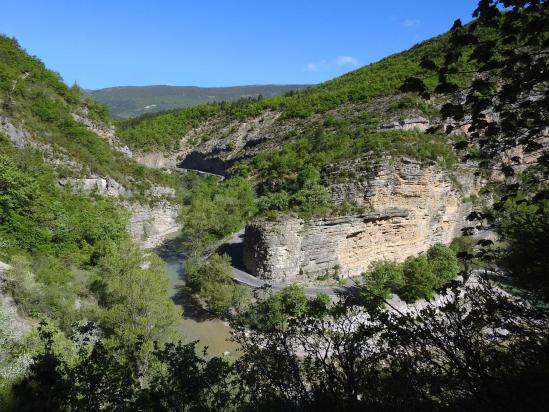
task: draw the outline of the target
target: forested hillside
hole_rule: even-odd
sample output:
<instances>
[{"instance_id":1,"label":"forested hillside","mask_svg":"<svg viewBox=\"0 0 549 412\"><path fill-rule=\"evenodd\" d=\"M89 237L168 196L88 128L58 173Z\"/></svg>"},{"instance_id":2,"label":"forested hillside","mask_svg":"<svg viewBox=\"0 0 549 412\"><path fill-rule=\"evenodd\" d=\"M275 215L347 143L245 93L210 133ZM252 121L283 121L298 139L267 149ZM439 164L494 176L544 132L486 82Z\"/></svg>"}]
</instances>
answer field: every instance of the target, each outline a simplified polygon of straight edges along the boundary
<instances>
[{"instance_id":1,"label":"forested hillside","mask_svg":"<svg viewBox=\"0 0 549 412\"><path fill-rule=\"evenodd\" d=\"M407 51L390 56L380 61L364 67L332 80L286 96L279 96L255 101L228 103L218 103L153 115L148 115L121 123L120 135L132 148L148 150L176 150L179 141L192 126L218 114L229 119L235 118L241 120L257 116L268 110L280 111L283 118L305 119L317 114L327 113L334 109L350 104L360 104L381 97L397 95L404 80L411 76L429 77L429 84L433 87L436 81L433 71L421 67L420 63L424 57L440 58L448 35L443 35L419 44ZM395 99L393 110L400 108L396 105L415 107L419 104L419 109L427 115L434 113L427 105L416 103L413 99L400 102ZM457 76L463 81L467 80L467 75L461 74ZM463 60L464 69L469 64Z\"/></svg>"},{"instance_id":2,"label":"forested hillside","mask_svg":"<svg viewBox=\"0 0 549 412\"><path fill-rule=\"evenodd\" d=\"M0 96L2 108L1 118L4 132L11 134L16 145L41 150L56 166L58 177L82 177L93 174L101 176L110 176L126 187L143 191L153 183L171 184L166 174L148 170L127 158L124 154L111 148L107 139L101 138L78 119L85 119L100 128L108 128L111 120L106 108L87 97L76 87L70 88L64 84L57 74L45 68L42 62L26 54L13 39L0 36Z\"/></svg>"},{"instance_id":3,"label":"forested hillside","mask_svg":"<svg viewBox=\"0 0 549 412\"><path fill-rule=\"evenodd\" d=\"M424 129L437 123L440 98L424 100L416 95L402 92L401 87L408 77L415 76L425 78L430 88L434 88L437 78L433 70L422 67L421 62L427 57L440 60L449 35L445 34L417 45L412 48L322 84L284 96L255 100L210 104L159 114L152 114L121 122L118 131L120 138L139 154L145 157L149 153L165 156L185 167L245 176L255 189L260 198L258 204L261 213L293 211L305 217L347 213L354 206L345 204L341 211L330 201L325 190L331 180L352 180L352 176L337 176L337 172L328 176L328 169L332 170L334 164L365 157L364 167L374 170L376 162L386 156L404 156L424 162L436 162L449 171L455 163L456 155L453 145L462 138L458 136L449 136L439 131L429 134L421 133L413 127L392 126L396 120L409 119L420 122ZM471 76L465 72L451 76L464 85ZM464 70L469 69L472 63L462 59L460 65Z\"/></svg>"},{"instance_id":4,"label":"forested hillside","mask_svg":"<svg viewBox=\"0 0 549 412\"><path fill-rule=\"evenodd\" d=\"M223 87L202 87L157 85L158 86L124 86L84 91L91 97L101 103L106 105L112 115L117 118L128 118L148 113L152 113L202 104L221 101L229 101L262 97L269 97L280 95L307 87L306 85L258 85Z\"/></svg>"},{"instance_id":5,"label":"forested hillside","mask_svg":"<svg viewBox=\"0 0 549 412\"><path fill-rule=\"evenodd\" d=\"M110 119L104 107L84 97L78 89L67 87L57 74L45 68L39 60L26 54L13 39L0 36L0 257L3 266L0 275L0 409L4 410L9 399L10 387L22 377L29 364L28 360L40 349L37 325L45 322L56 346L65 348L69 358L78 354L72 339L76 339L74 326L92 323L100 326L110 346L126 345L146 334L149 346L158 339L165 341L178 334L172 326L179 320L178 311L168 296L166 279L157 275L162 269L160 260L152 256L145 258L142 251L131 241L128 230L128 212L117 200L92 193L80 193L59 184L60 179L105 176L115 178L138 196L153 184L176 185L174 177L158 171L149 171L110 146L108 142L77 121L76 113L100 125L108 125ZM146 270L142 264L149 261Z\"/></svg>"}]
</instances>

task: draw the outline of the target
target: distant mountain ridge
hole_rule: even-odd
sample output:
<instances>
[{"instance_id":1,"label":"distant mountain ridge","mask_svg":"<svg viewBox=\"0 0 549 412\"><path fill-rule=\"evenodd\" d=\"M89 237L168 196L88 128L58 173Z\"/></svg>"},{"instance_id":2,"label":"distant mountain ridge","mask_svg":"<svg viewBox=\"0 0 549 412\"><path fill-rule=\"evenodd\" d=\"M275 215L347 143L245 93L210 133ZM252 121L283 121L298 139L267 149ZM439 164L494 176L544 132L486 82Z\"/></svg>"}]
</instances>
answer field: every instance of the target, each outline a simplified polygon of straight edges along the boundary
<instances>
[{"instance_id":1,"label":"distant mountain ridge","mask_svg":"<svg viewBox=\"0 0 549 412\"><path fill-rule=\"evenodd\" d=\"M96 100L106 105L113 116L120 118L127 118L137 116L142 114L192 106L212 102L237 100L241 98L264 96L262 97L271 97L306 88L309 85L250 85L226 87L206 87L159 85L149 86L124 86L84 91Z\"/></svg>"}]
</instances>

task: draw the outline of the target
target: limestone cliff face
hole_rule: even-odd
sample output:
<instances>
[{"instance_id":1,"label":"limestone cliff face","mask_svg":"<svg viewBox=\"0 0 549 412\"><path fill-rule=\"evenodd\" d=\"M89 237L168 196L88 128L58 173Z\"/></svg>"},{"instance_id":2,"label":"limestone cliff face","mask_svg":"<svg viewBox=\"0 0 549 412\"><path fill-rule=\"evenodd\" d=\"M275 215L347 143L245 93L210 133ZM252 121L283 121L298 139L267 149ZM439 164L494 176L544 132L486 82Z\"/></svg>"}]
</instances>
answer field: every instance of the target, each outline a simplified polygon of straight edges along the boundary
<instances>
[{"instance_id":1,"label":"limestone cliff face","mask_svg":"<svg viewBox=\"0 0 549 412\"><path fill-rule=\"evenodd\" d=\"M456 184L447 173L435 165L422 165L417 162L405 159L393 161L387 159L368 171L359 171L360 178L347 183L333 184L330 189L335 202L349 201L368 206L372 211L358 215L325 218L306 221L293 217L284 217L274 221L261 220L252 223L246 227L244 247L244 263L252 274L278 282L311 282L320 276L336 272L341 277L358 276L374 261L383 259L401 261L409 256L423 252L436 242L449 243L464 225L464 218L470 211L471 205L462 202L463 193L456 188ZM480 185L467 170L461 170L461 185L466 194L472 194Z\"/></svg>"},{"instance_id":2,"label":"limestone cliff face","mask_svg":"<svg viewBox=\"0 0 549 412\"><path fill-rule=\"evenodd\" d=\"M182 227L177 221L179 206L171 204L167 202L160 202L153 206L134 203L130 203L124 204L130 212L130 233L133 239L145 248L154 248L160 245L171 235L178 232Z\"/></svg>"},{"instance_id":3,"label":"limestone cliff face","mask_svg":"<svg viewBox=\"0 0 549 412\"><path fill-rule=\"evenodd\" d=\"M145 248L154 248L162 244L168 237L181 229L181 225L177 221L179 206L168 201L175 196L175 189L161 186L153 186L144 193L150 200L156 200L151 204L142 204L131 200L133 193L111 178L91 177L82 179L72 178L65 178L58 181L59 185L71 188L84 194L92 193L103 196L118 198L122 200L121 204L129 211L129 229L132 239Z\"/></svg>"}]
</instances>

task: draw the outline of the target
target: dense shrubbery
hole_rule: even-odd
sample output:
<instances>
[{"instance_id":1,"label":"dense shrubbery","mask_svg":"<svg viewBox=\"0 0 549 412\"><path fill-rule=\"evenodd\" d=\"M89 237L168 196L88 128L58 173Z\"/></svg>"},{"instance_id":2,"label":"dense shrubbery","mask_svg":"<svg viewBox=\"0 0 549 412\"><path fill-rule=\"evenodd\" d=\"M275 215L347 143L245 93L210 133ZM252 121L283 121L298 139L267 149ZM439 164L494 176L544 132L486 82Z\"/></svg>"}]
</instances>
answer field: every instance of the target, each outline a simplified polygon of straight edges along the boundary
<instances>
[{"instance_id":1,"label":"dense shrubbery","mask_svg":"<svg viewBox=\"0 0 549 412\"><path fill-rule=\"evenodd\" d=\"M8 410L7 402L10 398L10 394L11 384L15 381L22 379L27 370L32 358L31 354L26 349L26 331L17 319L17 314L15 308L6 308L2 305L0 308L0 410Z\"/></svg>"},{"instance_id":2,"label":"dense shrubbery","mask_svg":"<svg viewBox=\"0 0 549 412\"><path fill-rule=\"evenodd\" d=\"M404 285L404 276L403 265L395 262L383 261L378 261L371 264L367 271L363 275L367 288L370 293L365 294L364 298L369 300L382 302L390 298L392 293L397 291Z\"/></svg>"},{"instance_id":3,"label":"dense shrubbery","mask_svg":"<svg viewBox=\"0 0 549 412\"><path fill-rule=\"evenodd\" d=\"M329 307L329 300L321 297L309 301L299 287L290 287L259 302L233 322L236 340L241 346L241 355L233 364L221 358L205 359L197 355L194 345L169 344L152 351L147 364L137 361L142 350L140 342L124 347L107 347L103 341L94 336L95 329L87 325L76 330L71 343L75 350L72 356L57 345L55 333L43 326L41 333L43 348L34 358L28 374L15 389L11 409L20 411L49 410L76 410L80 411L111 410L213 411L276 411L447 410L544 410L547 400L546 382L549 377L547 315L497 292L488 285L457 292L437 311L432 305L416 313L390 313L367 304L368 318L364 319L364 308L345 299Z\"/></svg>"},{"instance_id":4,"label":"dense shrubbery","mask_svg":"<svg viewBox=\"0 0 549 412\"><path fill-rule=\"evenodd\" d=\"M392 293L396 293L407 302L413 302L419 299L431 299L433 294L456 277L459 270L458 260L455 253L451 248L441 244L435 244L423 255L409 257L402 263L375 261L363 275L367 289L363 297L371 302L381 303L389 298Z\"/></svg>"},{"instance_id":5,"label":"dense shrubbery","mask_svg":"<svg viewBox=\"0 0 549 412\"><path fill-rule=\"evenodd\" d=\"M253 330L260 330L265 331L287 327L290 319L303 316L321 317L327 314L327 308L331 302L329 296L320 293L313 299L309 300L305 294L302 286L295 284L286 287L280 291L269 295L265 298L256 302L240 315L239 321L251 328Z\"/></svg>"},{"instance_id":6,"label":"dense shrubbery","mask_svg":"<svg viewBox=\"0 0 549 412\"><path fill-rule=\"evenodd\" d=\"M251 173L258 182L259 206L260 211L294 211L306 218L332 212L335 208L322 184L322 175L323 167L336 162L357 157L363 154L368 154L365 167L375 168L378 160L383 157L402 155L423 161L436 161L449 168L455 163L455 156L447 143L446 137L413 132L375 132L362 127L358 129L342 129L335 133L327 132L320 129L293 142L276 151L260 153L246 164L239 164L234 167L235 173Z\"/></svg>"},{"instance_id":7,"label":"dense shrubbery","mask_svg":"<svg viewBox=\"0 0 549 412\"><path fill-rule=\"evenodd\" d=\"M56 187L54 182L49 179L47 173L52 173L45 165L29 164L21 167L9 156L0 154L0 186L2 190L0 194L0 238L3 244L3 253L7 254L14 250L63 256L68 256L76 263L92 263L103 254L107 246L127 238L126 221L125 212L108 199L100 198L84 198L64 188ZM44 173L37 175L37 170Z\"/></svg>"},{"instance_id":8,"label":"dense shrubbery","mask_svg":"<svg viewBox=\"0 0 549 412\"><path fill-rule=\"evenodd\" d=\"M217 179L200 179L186 195L180 217L183 224L182 235L186 249L199 254L213 247L217 246L220 241L244 227L244 226L255 213L255 193L244 178L231 178L217 185Z\"/></svg>"},{"instance_id":9,"label":"dense shrubbery","mask_svg":"<svg viewBox=\"0 0 549 412\"><path fill-rule=\"evenodd\" d=\"M155 344L181 340L178 324L181 314L168 295L167 277L163 273L163 261L152 255L144 257L142 250L128 243L122 243L111 247L95 266L80 266L71 264L70 256L57 257L41 254L17 255L10 257L11 268L3 273L0 283L0 293L12 297L20 314L35 323L39 320L46 320L50 325L50 330L55 331L55 345L63 354L63 359L68 362L74 362L78 349L67 338L78 339L74 332L75 325L81 325L91 321L96 325L94 335L87 338L90 343L102 337L104 347L110 351L116 351L119 361L128 361L130 357L143 374L150 366L151 353ZM6 355L0 348L0 406L9 399L8 389L20 380L29 365L28 359L37 349L35 340L22 336L9 344L13 369L6 369L2 363ZM130 350L138 343L140 349L137 353ZM0 345L3 333L10 329L0 332Z\"/></svg>"},{"instance_id":10,"label":"dense shrubbery","mask_svg":"<svg viewBox=\"0 0 549 412\"><path fill-rule=\"evenodd\" d=\"M548 274L549 262L549 256L547 252L549 244L549 199L541 197L532 199L532 197L520 192L516 195L509 197L503 204L501 209L495 213L500 224L498 229L505 242L495 251L484 251L491 259L495 258L514 275L518 286L525 288L538 298L549 300L549 278Z\"/></svg>"},{"instance_id":11,"label":"dense shrubbery","mask_svg":"<svg viewBox=\"0 0 549 412\"><path fill-rule=\"evenodd\" d=\"M160 258L154 255L144 256L143 251L137 246L127 243L120 243L110 249L109 254L102 258L98 265L97 274L91 287L92 291L99 301L100 308L94 318L108 339L106 344L117 346L130 346L139 343L145 357L152 351L154 342L162 343L169 342L182 337L175 327L181 315L180 309L174 305L168 294L168 279L164 272L164 263Z\"/></svg>"},{"instance_id":12,"label":"dense shrubbery","mask_svg":"<svg viewBox=\"0 0 549 412\"><path fill-rule=\"evenodd\" d=\"M144 297L140 301L151 310L154 297L165 296L164 307L157 309L164 315L168 314L171 303L167 297L167 286L157 274L160 269L158 262L148 270L140 269L142 253L130 247L127 225L127 212L112 200L100 197L83 197L67 189L57 186L52 179L52 170L37 160L20 166L15 160L34 159L24 156L24 151L16 151L10 157L0 154L0 240L2 248L0 257L12 265L12 269L7 271L1 285L2 290L12 295L20 310L31 316L45 316L55 321L61 329L67 330L73 322L84 316L90 316L87 306L93 306L93 296L98 297L101 305L111 306L111 300L107 299L115 290L114 282L120 282L118 294L131 292L133 306L123 305L126 309L137 308L139 297L135 292L139 291ZM152 311L147 315L152 322L155 318ZM122 314L118 313L115 317L119 323ZM147 280L139 280L139 276L148 276ZM131 285L134 280L144 285ZM109 278L108 273L117 273ZM148 259L150 265L154 257ZM128 328L131 322L127 319Z\"/></svg>"},{"instance_id":13,"label":"dense shrubbery","mask_svg":"<svg viewBox=\"0 0 549 412\"><path fill-rule=\"evenodd\" d=\"M248 301L248 289L243 286L236 285L232 277L232 267L230 258L226 255L214 254L205 260L198 258L187 259L184 264L186 285L194 292L197 293L204 299L210 310L219 315L227 315L232 308L240 308Z\"/></svg>"}]
</instances>

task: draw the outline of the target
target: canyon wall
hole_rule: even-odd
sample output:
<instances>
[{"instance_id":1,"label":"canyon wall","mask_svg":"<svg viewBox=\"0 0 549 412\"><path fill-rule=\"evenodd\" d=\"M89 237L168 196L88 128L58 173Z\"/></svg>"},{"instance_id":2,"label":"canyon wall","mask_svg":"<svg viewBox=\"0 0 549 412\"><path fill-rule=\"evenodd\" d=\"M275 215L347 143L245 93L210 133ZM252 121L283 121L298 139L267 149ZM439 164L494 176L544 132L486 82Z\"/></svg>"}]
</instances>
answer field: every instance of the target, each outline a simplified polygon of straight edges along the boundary
<instances>
[{"instance_id":1,"label":"canyon wall","mask_svg":"<svg viewBox=\"0 0 549 412\"><path fill-rule=\"evenodd\" d=\"M347 201L366 207L369 211L355 215L307 220L286 216L271 220L259 220L246 226L244 245L244 262L251 274L277 282L294 282L311 283L327 274L342 277L359 276L373 261L382 260L403 261L406 257L426 251L430 246L438 242L447 243L460 234L460 230L464 225L464 217L470 212L472 205L461 200L464 196L477 192L481 184L465 166L461 166L456 178L451 178L448 173L435 164L423 165L410 159L384 160L372 166L363 167L368 161L361 159L337 166L338 173L352 171L357 175L345 182L330 184L329 189L336 204Z\"/></svg>"},{"instance_id":2,"label":"canyon wall","mask_svg":"<svg viewBox=\"0 0 549 412\"><path fill-rule=\"evenodd\" d=\"M164 241L178 232L181 228L181 224L177 222L177 218L180 206L171 204L167 202L159 202L152 206L146 204L144 205L137 203L126 203L125 205L130 212L129 224L130 228L130 233L133 239L145 248L154 248L161 245Z\"/></svg>"}]
</instances>

